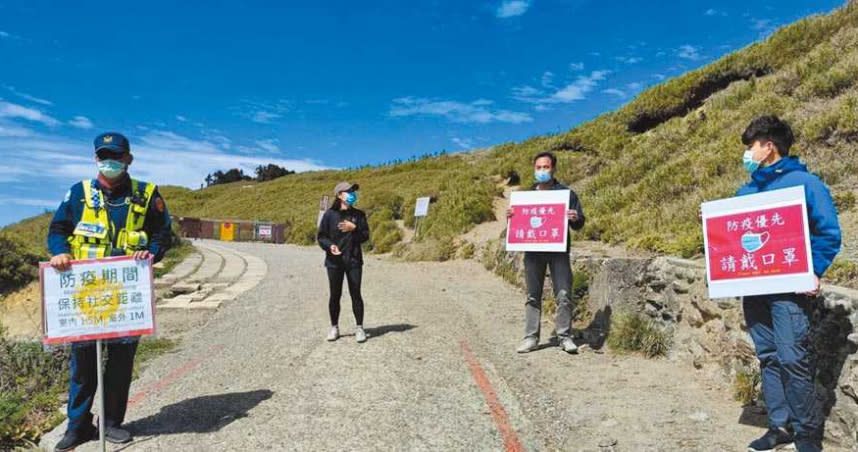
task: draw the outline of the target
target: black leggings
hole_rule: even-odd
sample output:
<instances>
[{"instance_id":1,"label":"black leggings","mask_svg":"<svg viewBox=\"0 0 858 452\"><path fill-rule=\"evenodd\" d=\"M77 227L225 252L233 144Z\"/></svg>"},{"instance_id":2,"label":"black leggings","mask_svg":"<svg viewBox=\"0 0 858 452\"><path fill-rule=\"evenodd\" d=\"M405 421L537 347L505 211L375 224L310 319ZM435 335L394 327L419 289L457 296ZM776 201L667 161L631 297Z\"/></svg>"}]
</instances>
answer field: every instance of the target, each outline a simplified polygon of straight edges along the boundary
<instances>
[{"instance_id":1,"label":"black leggings","mask_svg":"<svg viewBox=\"0 0 858 452\"><path fill-rule=\"evenodd\" d=\"M344 276L347 279L349 291L352 301L352 307L357 325L363 326L364 303L361 294L362 267L344 268L346 267L340 267L336 268L327 268L330 289L329 312L332 326L337 326L340 312L340 301L342 294Z\"/></svg>"}]
</instances>

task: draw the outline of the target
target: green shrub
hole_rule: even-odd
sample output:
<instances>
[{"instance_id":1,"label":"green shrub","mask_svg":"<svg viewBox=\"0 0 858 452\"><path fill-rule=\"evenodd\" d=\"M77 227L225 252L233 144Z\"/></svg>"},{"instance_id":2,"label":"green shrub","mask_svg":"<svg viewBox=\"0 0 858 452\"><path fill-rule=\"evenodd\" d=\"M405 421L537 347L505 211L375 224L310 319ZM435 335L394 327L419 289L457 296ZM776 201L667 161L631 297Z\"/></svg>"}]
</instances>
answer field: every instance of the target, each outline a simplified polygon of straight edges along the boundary
<instances>
[{"instance_id":1,"label":"green shrub","mask_svg":"<svg viewBox=\"0 0 858 452\"><path fill-rule=\"evenodd\" d=\"M44 432L52 428L62 420L62 416L58 411L61 405L59 395L66 390L68 374L67 366L68 354L65 349L55 349L46 353L39 342L17 342L8 338L0 325L0 449L11 448L36 441Z\"/></svg>"},{"instance_id":2,"label":"green shrub","mask_svg":"<svg viewBox=\"0 0 858 452\"><path fill-rule=\"evenodd\" d=\"M836 207L839 213L843 213L853 209L856 204L856 197L853 191L847 191L843 192L833 193L833 200Z\"/></svg>"},{"instance_id":3,"label":"green shrub","mask_svg":"<svg viewBox=\"0 0 858 452\"><path fill-rule=\"evenodd\" d=\"M466 242L459 250L459 256L463 259L471 259L475 254L476 250L476 246L470 242Z\"/></svg>"},{"instance_id":4,"label":"green shrub","mask_svg":"<svg viewBox=\"0 0 858 452\"><path fill-rule=\"evenodd\" d=\"M650 358L662 356L666 356L672 344L672 339L670 335L654 322L637 313L619 313L612 316L610 332L606 342L612 349L618 351L641 352L646 356Z\"/></svg>"},{"instance_id":5,"label":"green shrub","mask_svg":"<svg viewBox=\"0 0 858 452\"><path fill-rule=\"evenodd\" d=\"M744 406L751 405L760 398L761 394L758 388L761 381L761 376L758 368L752 368L752 369L740 371L735 375L732 386L733 390L733 398Z\"/></svg>"},{"instance_id":6,"label":"green shrub","mask_svg":"<svg viewBox=\"0 0 858 452\"><path fill-rule=\"evenodd\" d=\"M40 260L40 256L32 253L17 241L0 235L0 294L19 288L38 278L38 264Z\"/></svg>"},{"instance_id":7,"label":"green shrub","mask_svg":"<svg viewBox=\"0 0 858 452\"><path fill-rule=\"evenodd\" d=\"M834 261L825 274L825 279L826 281L836 285L843 285L853 287L858 287L858 264L853 261L842 258L839 258Z\"/></svg>"}]
</instances>

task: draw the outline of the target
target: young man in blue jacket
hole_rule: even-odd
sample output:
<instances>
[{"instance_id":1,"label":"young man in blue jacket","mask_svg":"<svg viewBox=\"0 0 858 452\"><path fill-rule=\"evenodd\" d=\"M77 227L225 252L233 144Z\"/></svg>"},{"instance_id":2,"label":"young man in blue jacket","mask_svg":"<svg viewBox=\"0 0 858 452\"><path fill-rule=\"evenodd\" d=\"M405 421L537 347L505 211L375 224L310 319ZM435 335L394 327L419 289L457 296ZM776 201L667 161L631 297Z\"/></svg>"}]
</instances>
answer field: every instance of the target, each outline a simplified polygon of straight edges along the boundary
<instances>
[{"instance_id":1,"label":"young man in blue jacket","mask_svg":"<svg viewBox=\"0 0 858 452\"><path fill-rule=\"evenodd\" d=\"M764 436L749 444L749 451L769 451L794 443L799 452L822 451L823 417L817 401L814 383L814 366L809 356L810 340L810 307L819 291L819 280L840 250L841 236L836 209L829 191L819 177L808 172L806 166L788 152L795 139L789 125L775 116L762 116L752 121L742 135L743 144L750 147L744 153L743 164L752 179L737 191L739 196L804 185L808 213L813 267L816 284L814 289L806 294L788 293L744 297L743 306L747 326L754 343L761 368L763 395L768 409L769 429Z\"/></svg>"}]
</instances>

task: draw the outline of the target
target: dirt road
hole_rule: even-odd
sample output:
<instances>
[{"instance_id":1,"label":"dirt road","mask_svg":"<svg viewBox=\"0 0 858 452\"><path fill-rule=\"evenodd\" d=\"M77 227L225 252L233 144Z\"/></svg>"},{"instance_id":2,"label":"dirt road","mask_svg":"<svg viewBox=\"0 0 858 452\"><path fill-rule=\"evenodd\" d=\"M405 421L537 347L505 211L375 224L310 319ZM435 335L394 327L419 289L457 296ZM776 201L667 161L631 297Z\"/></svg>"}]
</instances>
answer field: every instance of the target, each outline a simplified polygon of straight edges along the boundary
<instances>
[{"instance_id":1,"label":"dirt road","mask_svg":"<svg viewBox=\"0 0 858 452\"><path fill-rule=\"evenodd\" d=\"M440 263L401 263L382 257L368 257L364 273L368 342L359 345L350 334L331 344L324 340L327 330L327 282L320 249L242 243L222 245L264 259L268 272L259 285L206 317L204 325L192 325L191 316L179 350L155 359L133 386L127 426L137 437L127 450L447 450L680 451L740 451L763 430L738 423L742 408L723 389L705 381L683 363L587 351L573 357L552 346L523 356L514 352L522 332L523 294L471 261ZM352 334L354 321L346 294L340 323L343 333ZM95 442L77 450L95 450ZM163 318L177 329L176 318Z\"/></svg>"}]
</instances>

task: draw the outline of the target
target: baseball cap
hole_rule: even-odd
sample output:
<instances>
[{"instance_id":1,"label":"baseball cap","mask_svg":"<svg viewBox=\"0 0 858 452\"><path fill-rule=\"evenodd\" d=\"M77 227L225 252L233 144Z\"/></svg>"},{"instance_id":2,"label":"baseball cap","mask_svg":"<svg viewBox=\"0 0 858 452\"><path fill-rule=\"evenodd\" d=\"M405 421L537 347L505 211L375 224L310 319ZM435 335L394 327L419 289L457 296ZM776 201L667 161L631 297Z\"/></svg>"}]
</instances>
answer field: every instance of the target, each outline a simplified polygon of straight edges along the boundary
<instances>
[{"instance_id":1,"label":"baseball cap","mask_svg":"<svg viewBox=\"0 0 858 452\"><path fill-rule=\"evenodd\" d=\"M107 132L96 137L94 141L95 153L104 150L117 154L122 154L130 152L130 145L128 139L121 134L113 132Z\"/></svg>"},{"instance_id":2,"label":"baseball cap","mask_svg":"<svg viewBox=\"0 0 858 452\"><path fill-rule=\"evenodd\" d=\"M342 192L353 190L356 191L360 188L358 184L354 184L347 182L341 182L336 185L334 192L336 196L337 195Z\"/></svg>"}]
</instances>

